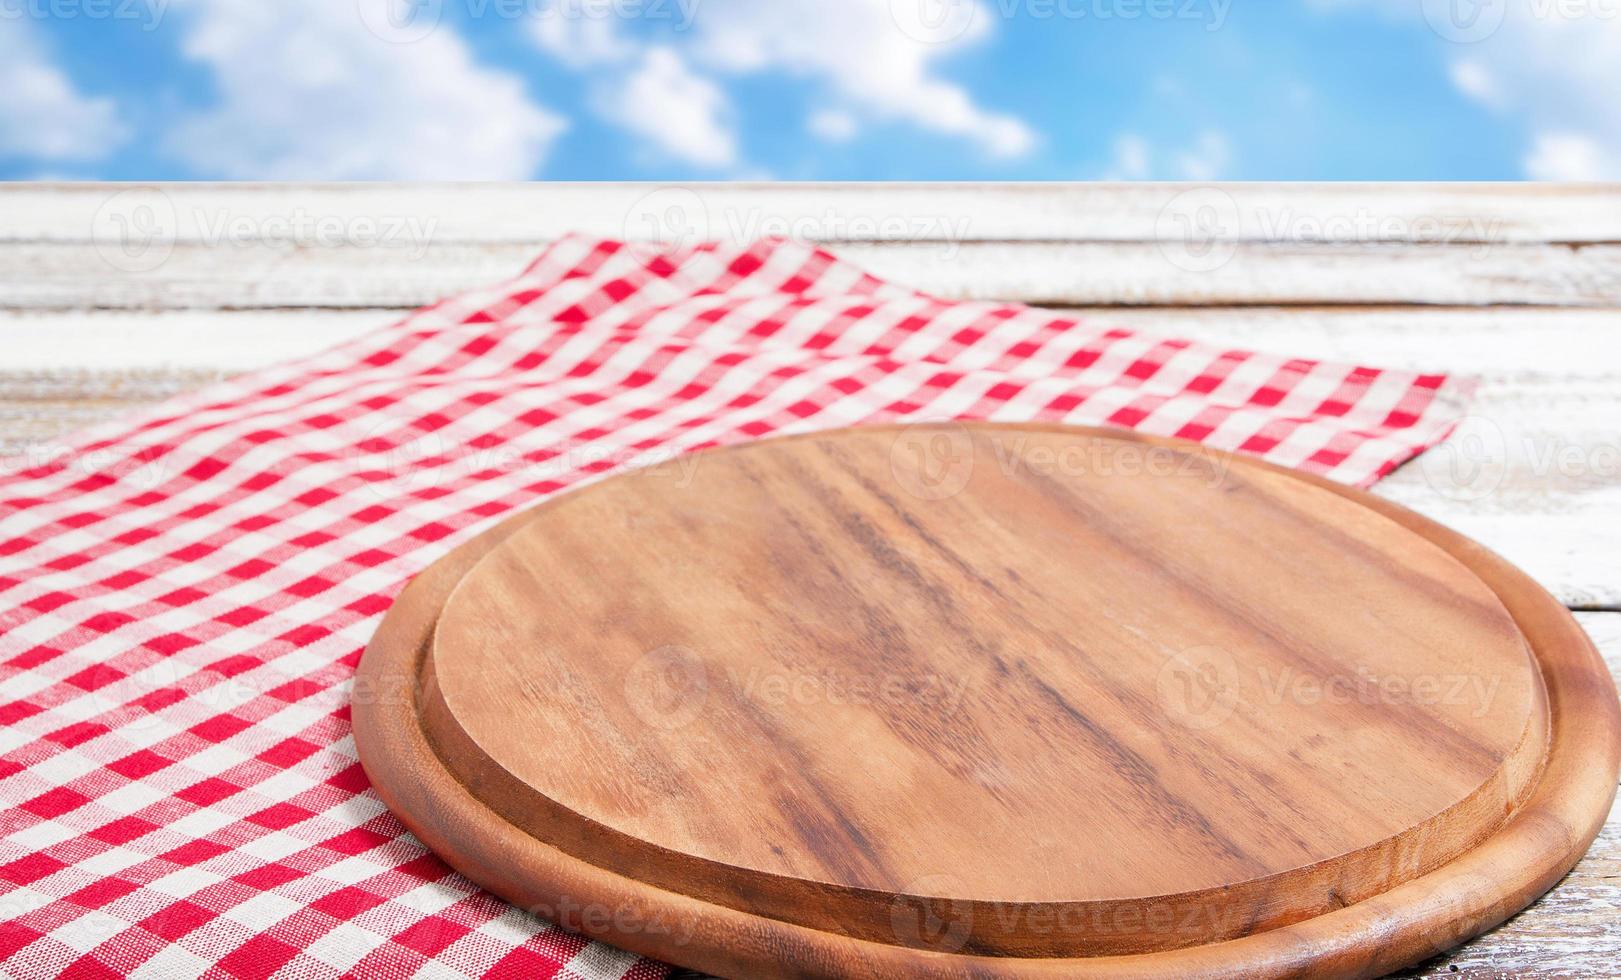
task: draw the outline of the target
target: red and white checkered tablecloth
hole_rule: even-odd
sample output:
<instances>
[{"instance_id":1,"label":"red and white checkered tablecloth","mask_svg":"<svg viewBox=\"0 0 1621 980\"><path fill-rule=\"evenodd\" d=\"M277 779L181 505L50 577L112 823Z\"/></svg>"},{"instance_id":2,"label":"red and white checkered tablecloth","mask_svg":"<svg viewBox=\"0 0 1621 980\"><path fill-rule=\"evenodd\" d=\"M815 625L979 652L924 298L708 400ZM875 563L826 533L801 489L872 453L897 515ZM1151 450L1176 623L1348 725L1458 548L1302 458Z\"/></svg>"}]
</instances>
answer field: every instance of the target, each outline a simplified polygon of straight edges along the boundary
<instances>
[{"instance_id":1,"label":"red and white checkered tablecloth","mask_svg":"<svg viewBox=\"0 0 1621 980\"><path fill-rule=\"evenodd\" d=\"M424 850L370 792L351 739L347 693L363 646L392 598L415 571L500 517L605 471L705 445L857 423L948 417L1106 424L1189 438L1365 485L1444 436L1467 401L1465 387L1448 378L1266 355L1150 336L1013 304L945 302L874 278L823 251L783 241L677 250L567 237L511 281L455 297L334 350L210 387L81 435L54 457L0 474L0 975L14 978L73 977L661 977L665 967L555 929L483 893Z\"/></svg>"}]
</instances>

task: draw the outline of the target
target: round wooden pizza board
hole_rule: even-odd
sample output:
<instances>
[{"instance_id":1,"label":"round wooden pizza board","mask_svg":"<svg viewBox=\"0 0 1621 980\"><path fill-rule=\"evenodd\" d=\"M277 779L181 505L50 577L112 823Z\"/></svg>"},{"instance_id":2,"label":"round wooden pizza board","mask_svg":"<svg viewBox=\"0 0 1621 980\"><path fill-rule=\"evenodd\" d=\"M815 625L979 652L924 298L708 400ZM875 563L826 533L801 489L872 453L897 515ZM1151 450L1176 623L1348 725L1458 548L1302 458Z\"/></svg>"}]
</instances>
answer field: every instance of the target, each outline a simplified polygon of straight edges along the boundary
<instances>
[{"instance_id":1,"label":"round wooden pizza board","mask_svg":"<svg viewBox=\"0 0 1621 980\"><path fill-rule=\"evenodd\" d=\"M1621 758L1621 712L1605 666L1566 610L1517 570L1457 534L1370 495L1234 455L1127 434L1050 425L945 424L820 432L693 454L560 495L462 545L411 582L366 650L355 689L354 722L362 762L384 800L426 844L477 883L559 924L674 963L734 976L992 977L1378 975L1441 951L1523 909L1576 863L1607 815Z\"/></svg>"}]
</instances>

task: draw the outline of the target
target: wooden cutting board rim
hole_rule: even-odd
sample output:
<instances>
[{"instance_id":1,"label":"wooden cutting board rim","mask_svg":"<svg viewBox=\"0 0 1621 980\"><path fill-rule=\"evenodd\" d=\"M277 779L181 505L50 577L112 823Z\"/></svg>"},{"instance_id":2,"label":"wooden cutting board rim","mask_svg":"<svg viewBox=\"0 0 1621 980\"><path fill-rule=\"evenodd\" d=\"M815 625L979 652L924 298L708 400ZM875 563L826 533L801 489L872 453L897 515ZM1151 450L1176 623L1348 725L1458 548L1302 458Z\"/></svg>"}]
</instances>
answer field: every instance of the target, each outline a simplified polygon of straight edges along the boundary
<instances>
[{"instance_id":1,"label":"wooden cutting board rim","mask_svg":"<svg viewBox=\"0 0 1621 980\"><path fill-rule=\"evenodd\" d=\"M1554 733L1541 779L1530 798L1501 830L1452 862L1372 899L1311 919L1220 943L1148 953L1067 958L985 957L910 949L793 924L677 894L606 871L538 842L471 797L446 768L422 731L419 682L440 605L470 566L535 515L521 513L451 553L412 582L385 619L362 661L357 689L401 695L355 700L355 727L361 759L385 800L416 834L474 880L521 905L556 913L556 900L589 895L612 897L657 918L667 913L681 918L690 937L698 924L721 930L713 941L685 940L676 945L656 931L580 922L563 923L640 952L719 972L792 971L791 961L857 963L876 969L934 973L954 962L1010 976L1076 975L1078 969L1200 970L1199 962L1240 964L1246 972L1287 963L1340 972L1343 962L1378 962L1383 970L1440 951L1524 906L1577 860L1601 824L1616 782L1591 779L1593 758L1621 758L1614 687L1591 645L1565 609L1518 572L1478 546L1400 507L1324 480L1235 455L1230 461L1299 478L1362 504L1430 540L1467 565L1506 605L1542 664ZM1479 896L1479 907L1448 900L1444 908L1381 908L1417 888L1470 882L1465 870L1479 855L1506 848L1533 849L1536 859L1520 856L1517 888L1510 882ZM999 429L1090 435L1211 454L1205 447L1121 432L1061 426L974 423ZM744 924L775 936L767 957L730 937ZM1405 944L1373 928L1392 912L1404 912ZM1571 848L1548 848L1547 812ZM1309 934L1335 919L1337 944ZM1589 741L1584 771L1576 743ZM447 810L459 814L453 824L439 819ZM447 826L478 831L446 835ZM559 891L566 880L583 887ZM1352 942L1360 928L1364 947Z\"/></svg>"},{"instance_id":2,"label":"wooden cutting board rim","mask_svg":"<svg viewBox=\"0 0 1621 980\"><path fill-rule=\"evenodd\" d=\"M878 780L886 798L878 807L861 806L872 783L848 785L851 746L835 750L837 725L825 728L830 705L797 714L789 704L769 710L775 752L763 753L736 726L756 724L758 705L723 679L688 724L670 733L636 715L614 717L603 698L626 705L611 629L601 626L564 640L567 623L638 617L628 609L660 610L659 636L643 636L633 649L664 645L673 635L704 650L709 671L722 677L773 662L770 652L785 641L757 633L783 617L802 623L805 597L832 584L780 583L771 616L749 627L742 661L723 668L727 639L748 621L752 608L681 617L699 594L719 591L748 558L734 549L739 541L766 541L776 556L796 549L780 528L812 519L794 488L818 487L809 498L877 523L901 506L907 519L887 531L896 541L949 539L952 563L984 570L966 583L936 585L962 599L997 568L1017 569L1017 581L1027 588L1070 557L1059 588L1068 594L1102 567L1105 591L1083 604L1079 618L1052 621L1060 636L1073 637L1112 617L1096 615L1100 603L1131 609L1131 597L1114 591L1127 569L1079 536L1102 512L1083 522L1061 507L1062 525L1029 535L1014 530L1037 521L1042 498L1006 495L1052 485L1030 473L1013 480L1004 454L1039 461L1042 452L1119 452L1136 444L1063 432L1019 435L1017 448L1004 444L999 426L913 426L902 440L882 430L843 430L735 445L696 468L673 460L548 499L527 525L469 569L442 605L423 671L423 726L446 768L514 826L597 866L676 892L780 920L878 942L895 942L893 907L898 898L939 908L957 923L950 941L989 955L1046 956L1143 952L1217 941L1303 919L1379 893L1446 862L1493 833L1534 786L1547 746L1547 702L1531 653L1502 603L1466 567L1424 538L1351 501L1271 471L1212 468L1198 479L1134 479L1111 469L1057 482L1080 491L1075 499L1139 525L1146 497L1163 495L1178 507L1154 553L1172 563L1166 545L1181 551L1183 508L1195 506L1216 567L1226 576L1231 549L1257 544L1256 510L1290 528L1303 519L1317 536L1290 549L1324 581L1291 579L1292 604L1267 588L1249 592L1247 609L1336 607L1335 622L1377 609L1385 619L1423 603L1419 618L1446 617L1451 632L1417 639L1418 623L1359 641L1336 635L1336 656L1367 670L1369 655L1386 658L1378 671L1439 676L1463 649L1476 678L1494 677L1491 711L1479 713L1439 704L1419 712L1427 722L1466 726L1471 749L1501 749L1488 770L1457 756L1426 756L1441 731L1372 753L1351 749L1357 768L1342 771L1342 786L1311 793L1313 820L1302 814L1262 831L1280 805L1308 806L1307 799L1279 800L1244 819L1224 779L1220 799L1202 799L1167 758L1165 802L1147 814L1085 806L1113 792L1141 793L1137 778L1118 778L1108 758L1081 759L1066 787L1042 777L1021 789L1009 779L983 797L994 809L972 818L975 784L952 775L946 795L916 786L900 801L889 795L905 764ZM963 492L977 513L986 493L1005 499L996 516L959 514L941 502L890 496L877 481L894 480L910 445L942 437L961 441L964 452L1004 461ZM1248 740L1249 724L1217 725L1202 733L1171 720L1135 721L1104 708L1093 720L1145 730L1171 725L1162 736L1196 760L1221 759L1226 772L1269 771L1223 735ZM582 746L624 745L634 760L663 758L661 772L704 772L675 803L635 762L588 761ZM819 778L789 794L806 800L837 799L834 820L820 827L807 812L786 823L770 789L793 777L784 770L816 769ZM887 610L905 598L885 588L885 565L865 566L860 547L836 562ZM948 742L958 726L989 732L1022 703L1040 703L1038 690L986 713L963 708L934 737ZM1330 709L1310 706L1293 723L1315 726L1323 753L1360 743L1338 726L1368 721L1355 715L1322 724ZM934 650L934 663L953 663L948 647L968 624L930 634L931 623L913 623L903 631L909 647ZM1423 765L1437 767L1409 792L1359 814L1352 800L1324 807L1336 792L1376 797ZM1103 691L1065 688L1037 647L1014 643L1055 696L1090 705ZM633 567L608 555L578 575L598 583L575 593L554 573L604 549L635 553ZM1023 753L1003 748L1020 736L1005 730L975 752L981 766L1018 765ZM1215 839L1224 850L1235 832L1248 835L1244 874L1235 875L1220 855L1197 850ZM1321 778L1333 768L1275 756L1284 766L1247 793L1301 779L1297 766ZM668 582L697 550L718 558L682 588ZM1177 607L1169 593L1159 596L1153 616L1196 616L1210 600L1198 591L1193 608ZM882 710L854 712L850 725L881 714L886 730L940 721L912 715L909 721ZM1284 834L1313 844L1307 856L1253 848ZM821 863L824 855L859 851L883 854L878 866ZM956 521L998 528L989 554ZM1432 588L1471 610L1466 620L1428 602ZM536 733L514 738L513 709L535 712ZM819 480L843 469L853 477L848 498ZM1166 454L1178 470L1211 464L1209 457ZM849 671L872 665L871 656L834 657L829 662ZM691 541L694 511L722 516ZM625 606L626 597L646 588L657 594L651 606ZM819 527L817 548L834 547L842 528ZM1131 532L1134 550L1163 535L1139 526ZM1169 806L1198 817L1171 819L1169 831L1154 818ZM1226 526L1248 528L1217 547L1208 536ZM988 620L1015 596L994 594L993 607L973 614ZM718 755L717 738L749 748L740 755ZM1120 854L1155 855L1146 869L1119 860ZM769 565L743 575L753 588L770 577ZM1080 640L1078 646L1105 649L1127 638ZM583 527L586 553L561 545ZM975 847L961 842L980 827L994 829ZM732 531L751 516L767 522L740 535ZM982 629L980 636L999 639L1011 622ZM708 746L692 756L671 755L689 744ZM985 667L991 655L981 652L965 668ZM690 833L693 818L720 830ZM1311 647L1311 631L1301 622L1298 642ZM755 774L728 786L727 775L744 770ZM610 608L589 607L588 594L603 597ZM884 757L875 740L857 750ZM1057 658L1061 663L1085 658L1078 649ZM1393 731L1417 723L1410 709ZM1065 794L1077 783L1089 787L1078 799ZM1044 819L1037 814L1051 801L1062 801ZM1302 740L1313 729L1284 726ZM1366 591L1377 584L1386 589L1376 601ZM602 713L576 714L587 701ZM1231 582L1229 599L1249 590ZM1057 758L1056 746L1031 750ZM750 608L767 595L748 592ZM554 646L551 654L513 656ZM637 530L615 534L623 520ZM1118 660L1110 677L1126 677ZM777 752L794 753L786 768ZM841 621L855 613L841 604Z\"/></svg>"}]
</instances>

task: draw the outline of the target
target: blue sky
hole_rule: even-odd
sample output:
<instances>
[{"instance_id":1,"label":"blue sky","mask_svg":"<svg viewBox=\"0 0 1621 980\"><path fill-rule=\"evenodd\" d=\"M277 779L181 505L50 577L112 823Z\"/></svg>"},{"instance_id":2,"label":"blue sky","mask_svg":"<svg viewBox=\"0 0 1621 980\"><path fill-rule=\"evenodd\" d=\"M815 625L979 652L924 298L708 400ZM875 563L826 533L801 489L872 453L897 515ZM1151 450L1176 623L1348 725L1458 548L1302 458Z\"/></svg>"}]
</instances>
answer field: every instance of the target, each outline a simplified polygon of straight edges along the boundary
<instances>
[{"instance_id":1,"label":"blue sky","mask_svg":"<svg viewBox=\"0 0 1621 980\"><path fill-rule=\"evenodd\" d=\"M0 178L13 179L1616 179L1621 177L1621 0L0 0Z\"/></svg>"}]
</instances>

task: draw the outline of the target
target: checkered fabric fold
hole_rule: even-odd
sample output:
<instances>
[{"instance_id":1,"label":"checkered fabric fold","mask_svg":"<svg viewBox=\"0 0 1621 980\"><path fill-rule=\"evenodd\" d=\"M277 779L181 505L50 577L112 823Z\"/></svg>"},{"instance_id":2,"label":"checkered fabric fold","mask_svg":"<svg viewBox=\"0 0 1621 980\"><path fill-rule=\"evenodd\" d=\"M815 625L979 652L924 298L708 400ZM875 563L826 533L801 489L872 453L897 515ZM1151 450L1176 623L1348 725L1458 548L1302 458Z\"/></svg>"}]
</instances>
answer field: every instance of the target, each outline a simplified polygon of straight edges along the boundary
<instances>
[{"instance_id":1,"label":"checkered fabric fold","mask_svg":"<svg viewBox=\"0 0 1621 980\"><path fill-rule=\"evenodd\" d=\"M422 849L370 792L351 739L347 693L362 649L390 601L412 574L493 521L593 476L693 448L795 431L908 419L981 418L1105 424L1188 438L1365 486L1446 434L1467 398L1451 379L1223 349L1123 330L1014 304L945 302L877 279L823 251L786 241L677 250L567 237L511 281L449 299L332 351L212 386L79 436L54 457L0 474L0 974L9 977L494 977L657 978L665 967L551 927L485 894Z\"/></svg>"}]
</instances>

